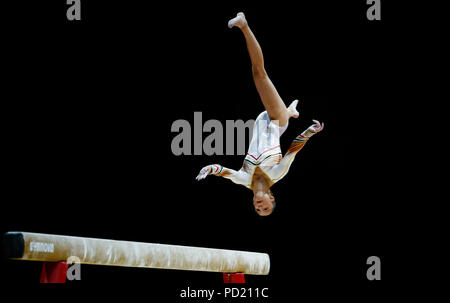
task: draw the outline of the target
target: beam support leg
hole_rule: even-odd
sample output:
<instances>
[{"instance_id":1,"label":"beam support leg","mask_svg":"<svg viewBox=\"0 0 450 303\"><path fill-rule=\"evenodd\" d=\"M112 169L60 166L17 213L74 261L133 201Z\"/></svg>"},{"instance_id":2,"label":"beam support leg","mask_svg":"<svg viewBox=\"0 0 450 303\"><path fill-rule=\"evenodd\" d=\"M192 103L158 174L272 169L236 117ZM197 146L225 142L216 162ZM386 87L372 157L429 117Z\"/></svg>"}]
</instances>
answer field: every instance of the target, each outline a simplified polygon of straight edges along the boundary
<instances>
[{"instance_id":1,"label":"beam support leg","mask_svg":"<svg viewBox=\"0 0 450 303\"><path fill-rule=\"evenodd\" d=\"M40 283L64 283L66 282L66 278L68 267L68 263L64 262L43 262L43 265L41 274Z\"/></svg>"},{"instance_id":2,"label":"beam support leg","mask_svg":"<svg viewBox=\"0 0 450 303\"><path fill-rule=\"evenodd\" d=\"M245 277L243 273L223 273L224 284L225 283L245 283Z\"/></svg>"}]
</instances>

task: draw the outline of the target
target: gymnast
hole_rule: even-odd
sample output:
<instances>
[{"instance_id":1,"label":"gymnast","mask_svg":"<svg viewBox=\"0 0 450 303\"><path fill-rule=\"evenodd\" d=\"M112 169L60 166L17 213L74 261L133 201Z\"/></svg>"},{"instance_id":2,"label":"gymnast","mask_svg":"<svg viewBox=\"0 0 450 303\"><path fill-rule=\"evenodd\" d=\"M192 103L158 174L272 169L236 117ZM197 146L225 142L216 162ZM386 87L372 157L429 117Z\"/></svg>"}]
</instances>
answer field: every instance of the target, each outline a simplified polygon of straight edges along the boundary
<instances>
[{"instance_id":1,"label":"gymnast","mask_svg":"<svg viewBox=\"0 0 450 303\"><path fill-rule=\"evenodd\" d=\"M252 138L242 168L238 171L224 167L218 164L208 165L201 169L195 180L201 180L210 175L225 177L237 184L243 185L252 190L254 194L253 203L256 213L261 216L271 215L275 207L275 199L270 189L272 185L281 179L286 175L295 156L309 139L324 128L324 124L314 119L312 125L294 139L283 158L280 146L280 137L287 128L289 117L298 118L299 114L296 109L298 100L294 100L287 108L268 76L264 66L264 61L261 48L250 28L243 13L238 13L236 17L228 22L228 28L237 27L243 32L252 66L253 79L256 87L266 111L262 112L255 121Z\"/></svg>"}]
</instances>

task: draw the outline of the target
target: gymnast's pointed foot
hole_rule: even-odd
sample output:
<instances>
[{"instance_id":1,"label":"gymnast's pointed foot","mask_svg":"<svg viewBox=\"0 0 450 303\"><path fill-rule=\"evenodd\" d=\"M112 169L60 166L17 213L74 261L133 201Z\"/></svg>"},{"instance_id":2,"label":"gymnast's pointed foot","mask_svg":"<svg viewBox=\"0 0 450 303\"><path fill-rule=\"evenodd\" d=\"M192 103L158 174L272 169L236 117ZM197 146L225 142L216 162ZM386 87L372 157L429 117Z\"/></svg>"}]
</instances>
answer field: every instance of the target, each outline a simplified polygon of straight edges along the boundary
<instances>
[{"instance_id":1,"label":"gymnast's pointed foot","mask_svg":"<svg viewBox=\"0 0 450 303\"><path fill-rule=\"evenodd\" d=\"M246 26L247 24L247 22L244 13L240 12L239 12L236 17L230 20L229 19L228 26L230 28L237 26L238 28L242 28Z\"/></svg>"},{"instance_id":2,"label":"gymnast's pointed foot","mask_svg":"<svg viewBox=\"0 0 450 303\"><path fill-rule=\"evenodd\" d=\"M298 100L294 100L289 106L287 109L289 116L290 117L297 118L299 117L299 113L296 109L298 102Z\"/></svg>"}]
</instances>

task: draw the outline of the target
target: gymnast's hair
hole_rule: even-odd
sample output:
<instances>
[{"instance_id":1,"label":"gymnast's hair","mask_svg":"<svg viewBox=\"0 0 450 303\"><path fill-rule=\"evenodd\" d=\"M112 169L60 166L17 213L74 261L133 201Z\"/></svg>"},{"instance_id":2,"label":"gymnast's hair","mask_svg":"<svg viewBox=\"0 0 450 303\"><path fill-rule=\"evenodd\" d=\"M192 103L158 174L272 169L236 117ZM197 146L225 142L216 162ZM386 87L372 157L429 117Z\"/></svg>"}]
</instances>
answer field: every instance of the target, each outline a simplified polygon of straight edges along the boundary
<instances>
[{"instance_id":1,"label":"gymnast's hair","mask_svg":"<svg viewBox=\"0 0 450 303\"><path fill-rule=\"evenodd\" d=\"M272 212L272 214L275 209L276 205L275 197L274 200L272 202L273 207ZM274 197L273 193L269 188L269 191L272 197Z\"/></svg>"}]
</instances>

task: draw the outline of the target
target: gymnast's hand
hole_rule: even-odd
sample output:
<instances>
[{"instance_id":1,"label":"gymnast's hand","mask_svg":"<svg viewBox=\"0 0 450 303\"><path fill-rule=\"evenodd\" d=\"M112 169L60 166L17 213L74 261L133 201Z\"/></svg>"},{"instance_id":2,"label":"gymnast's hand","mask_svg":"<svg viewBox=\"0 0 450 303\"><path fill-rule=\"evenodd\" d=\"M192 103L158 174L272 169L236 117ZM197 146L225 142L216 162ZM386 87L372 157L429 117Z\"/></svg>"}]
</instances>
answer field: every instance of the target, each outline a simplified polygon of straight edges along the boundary
<instances>
[{"instance_id":1,"label":"gymnast's hand","mask_svg":"<svg viewBox=\"0 0 450 303\"><path fill-rule=\"evenodd\" d=\"M323 130L324 126L324 123L321 124L319 121L315 120L313 120L314 124L309 127L306 132L308 135L308 137L313 135Z\"/></svg>"},{"instance_id":2,"label":"gymnast's hand","mask_svg":"<svg viewBox=\"0 0 450 303\"><path fill-rule=\"evenodd\" d=\"M197 177L196 178L197 181L199 181L206 178L211 172L211 165L210 165L203 167L200 171Z\"/></svg>"}]
</instances>

